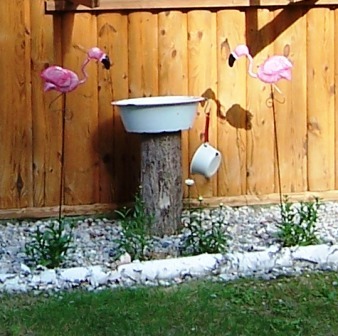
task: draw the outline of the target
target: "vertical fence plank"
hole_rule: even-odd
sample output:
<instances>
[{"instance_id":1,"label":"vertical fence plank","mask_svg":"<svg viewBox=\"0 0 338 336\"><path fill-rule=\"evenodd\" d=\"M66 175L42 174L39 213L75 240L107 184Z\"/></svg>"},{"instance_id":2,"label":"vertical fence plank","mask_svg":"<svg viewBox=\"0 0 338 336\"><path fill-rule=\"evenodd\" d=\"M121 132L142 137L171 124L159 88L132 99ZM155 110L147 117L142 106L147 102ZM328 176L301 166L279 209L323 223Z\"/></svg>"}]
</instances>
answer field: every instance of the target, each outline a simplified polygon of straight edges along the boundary
<instances>
[{"instance_id":1,"label":"vertical fence plank","mask_svg":"<svg viewBox=\"0 0 338 336\"><path fill-rule=\"evenodd\" d=\"M216 29L216 13L205 10L188 11L188 62L189 84L189 92L193 95L203 95L209 98L216 96L217 92L217 52ZM217 111L215 99L209 99L209 102L203 107L199 106L198 114L193 128L189 133L189 156L190 160L197 149L203 142L206 113L210 111L210 120L209 141L211 145L217 147ZM198 194L204 197L209 197L217 194L217 174L210 178L212 179L207 179L202 176L194 176L198 190Z\"/></svg>"},{"instance_id":2,"label":"vertical fence plank","mask_svg":"<svg viewBox=\"0 0 338 336\"><path fill-rule=\"evenodd\" d=\"M275 102L277 126L278 145L282 191L283 193L292 192L296 192L307 189L307 169L306 136L307 130L306 81L306 61L307 57L306 52L306 38L303 37L306 30L306 18L301 8L293 8L292 10L286 9L276 10L274 18L274 29L276 32L282 27L287 27L277 38L274 45L275 54L280 55L286 54L290 59L293 65L291 82L283 80L279 81L277 85L282 92L282 96L278 92L274 93L276 98ZM276 187L275 192L278 192L278 182L276 173ZM277 172L278 167L274 170Z\"/></svg>"},{"instance_id":3,"label":"vertical fence plank","mask_svg":"<svg viewBox=\"0 0 338 336\"><path fill-rule=\"evenodd\" d=\"M334 72L335 94L335 108L334 106L335 112L335 140L334 144L335 150L335 184L334 189L338 189L338 120L337 116L338 106L338 93L337 95L338 87L338 9L335 9L334 12Z\"/></svg>"},{"instance_id":4,"label":"vertical fence plank","mask_svg":"<svg viewBox=\"0 0 338 336\"><path fill-rule=\"evenodd\" d=\"M57 92L43 92L43 82L40 76L41 73L46 66L56 64L61 64L61 17L58 15L48 16L44 15L44 0L38 0L31 3L31 36L32 46L31 50L32 70L32 103L33 125L33 151L34 207L58 205L59 200L60 172L61 132L61 113L62 99Z\"/></svg>"},{"instance_id":5,"label":"vertical fence plank","mask_svg":"<svg viewBox=\"0 0 338 336\"><path fill-rule=\"evenodd\" d=\"M187 48L187 14L179 11L167 11L159 13L158 18L159 53L159 95L188 95L188 71ZM186 179L189 175L188 131L182 131L182 156L183 178Z\"/></svg>"},{"instance_id":6,"label":"vertical fence plank","mask_svg":"<svg viewBox=\"0 0 338 336\"><path fill-rule=\"evenodd\" d=\"M245 42L245 12L241 12L236 10L224 10L217 13L218 65L218 109L217 113L218 117L218 148L221 150L223 157L222 163L218 173L218 194L223 195L240 195L246 193L246 133L248 128L250 128L250 118L246 109L246 63L242 60L236 63L234 67L230 68L228 62L229 52L239 44Z\"/></svg>"},{"instance_id":7,"label":"vertical fence plank","mask_svg":"<svg viewBox=\"0 0 338 336\"><path fill-rule=\"evenodd\" d=\"M18 116L18 118L22 123L22 127L19 133L19 144L22 140L22 152L20 155L22 161L18 167L18 177L16 185L19 192L18 197L21 206L33 206L33 190L34 190L32 173L33 171L33 156L32 133L32 102L31 98L32 88L31 82L32 80L31 51L31 38L30 33L31 25L30 4L30 0L22 0L18 2L22 4L23 8L22 9L23 20L20 26L20 37L21 41L15 41L20 44L21 50L24 55L24 79L19 77L19 91L14 91L22 99L21 112L20 114L24 117ZM21 173L22 186L22 190L20 191L20 175Z\"/></svg>"},{"instance_id":8,"label":"vertical fence plank","mask_svg":"<svg viewBox=\"0 0 338 336\"><path fill-rule=\"evenodd\" d=\"M99 125L97 133L98 149L100 157L100 202L104 203L115 202L119 202L131 199L131 193L135 190L137 182L129 177L138 175L138 168L134 173L136 165L131 162L131 154L136 150L132 148L128 148L128 138L131 136L125 132L118 110L109 103L114 100L124 99L128 97L128 18L127 14L109 13L98 15L98 38L99 46L105 50L108 54L112 63L111 68L109 72L103 69L99 71L99 81L100 85L99 96ZM125 160L128 154L129 160Z\"/></svg>"},{"instance_id":9,"label":"vertical fence plank","mask_svg":"<svg viewBox=\"0 0 338 336\"><path fill-rule=\"evenodd\" d=\"M334 100L334 51L332 47L334 42L333 33L333 16L334 12L327 8L311 9L307 15L307 85L308 115L308 178L310 191L320 191L332 189L334 188Z\"/></svg>"},{"instance_id":10,"label":"vertical fence plank","mask_svg":"<svg viewBox=\"0 0 338 336\"><path fill-rule=\"evenodd\" d=\"M74 204L90 204L98 201L98 157L94 147L95 132L97 131L98 123L98 111L97 68L100 65L90 61L86 69L89 77L85 83L81 85L74 91L66 95L65 159L65 203L69 205ZM97 32L96 17L88 13L80 14L76 14L70 13L63 16L63 47L64 67L76 72L82 79L81 66L86 57L86 51L90 48L97 45ZM84 39L84 30L86 33Z\"/></svg>"},{"instance_id":11,"label":"vertical fence plank","mask_svg":"<svg viewBox=\"0 0 338 336\"><path fill-rule=\"evenodd\" d=\"M149 12L136 12L129 14L129 30L128 34L129 52L129 89L131 97L141 97L154 96L158 94L158 16Z\"/></svg>"},{"instance_id":12,"label":"vertical fence plank","mask_svg":"<svg viewBox=\"0 0 338 336\"><path fill-rule=\"evenodd\" d=\"M158 13L158 32L159 76L159 94L164 95L181 95L187 94L188 75L187 62L187 29L186 14L178 11L167 11Z\"/></svg>"},{"instance_id":13,"label":"vertical fence plank","mask_svg":"<svg viewBox=\"0 0 338 336\"><path fill-rule=\"evenodd\" d=\"M31 95L30 38L29 34L30 28L29 0L6 0L0 2L0 17L1 27L0 50L1 59L0 66L1 79L0 84L0 97L1 103L0 116L1 120L0 127L0 149L2 164L2 168L0 176L0 208L21 207L32 206L33 202L32 191L32 135L31 128L32 124Z\"/></svg>"},{"instance_id":14,"label":"vertical fence plank","mask_svg":"<svg viewBox=\"0 0 338 336\"><path fill-rule=\"evenodd\" d=\"M247 180L248 194L265 194L274 192L274 167L275 157L274 146L273 115L268 103L270 95L270 85L264 83L256 78L252 78L248 76L247 87L247 108L252 117L252 128L247 134L247 167L248 173ZM247 12L246 24L247 28L247 43L254 58L254 71L256 71L258 65L265 61L268 56L273 54L273 46L271 43L273 31L267 28L262 34L263 27L271 22L274 14L267 9L258 9L250 8Z\"/></svg>"},{"instance_id":15,"label":"vertical fence plank","mask_svg":"<svg viewBox=\"0 0 338 336\"><path fill-rule=\"evenodd\" d=\"M154 96L158 95L158 16L150 12L135 12L129 14L128 19L128 73L129 97L141 97ZM129 133L127 136L126 159L132 169L133 175L129 175L128 180L135 183L135 181L140 182L140 139L138 135Z\"/></svg>"}]
</instances>

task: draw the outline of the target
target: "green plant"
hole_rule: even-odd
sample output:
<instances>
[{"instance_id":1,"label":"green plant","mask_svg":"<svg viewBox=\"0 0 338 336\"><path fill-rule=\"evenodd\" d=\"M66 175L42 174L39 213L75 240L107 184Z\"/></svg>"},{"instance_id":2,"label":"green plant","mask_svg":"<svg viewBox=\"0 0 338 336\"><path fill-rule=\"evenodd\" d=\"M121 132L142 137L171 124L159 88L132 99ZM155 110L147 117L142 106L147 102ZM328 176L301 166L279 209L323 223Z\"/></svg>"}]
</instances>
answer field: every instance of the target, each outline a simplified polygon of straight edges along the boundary
<instances>
[{"instance_id":1,"label":"green plant","mask_svg":"<svg viewBox=\"0 0 338 336\"><path fill-rule=\"evenodd\" d=\"M203 198L199 196L199 206L194 210L188 209L188 217L185 223L185 230L188 229L188 234L185 239L183 247L183 254L189 254L196 255L204 253L222 253L226 252L227 246L227 236L224 231L224 225L226 221L224 211L224 207L221 203L217 209L210 210L210 220L206 220L204 217L203 204Z\"/></svg>"},{"instance_id":2,"label":"green plant","mask_svg":"<svg viewBox=\"0 0 338 336\"><path fill-rule=\"evenodd\" d=\"M281 222L276 225L280 230L279 237L284 247L297 246L305 246L319 243L316 235L316 226L318 218L318 211L320 207L320 203L318 198L313 199L315 201L301 202L298 204L294 204L290 202L286 195L282 204L281 205Z\"/></svg>"},{"instance_id":3,"label":"green plant","mask_svg":"<svg viewBox=\"0 0 338 336\"><path fill-rule=\"evenodd\" d=\"M48 268L55 268L60 266L64 260L71 246L73 239L72 229L74 225L63 219L61 220L55 220L51 221L46 225L39 225L36 230L32 235L32 240L25 245L25 251L28 257L36 264L44 265Z\"/></svg>"},{"instance_id":4,"label":"green plant","mask_svg":"<svg viewBox=\"0 0 338 336\"><path fill-rule=\"evenodd\" d=\"M130 255L132 259L144 260L149 259L150 252L152 248L152 241L150 238L150 230L154 220L154 216L147 213L145 205L139 192L134 196L134 204L133 208L127 208L125 207L121 210L117 210L115 211L122 229L120 238L113 240L117 245L117 258L126 252Z\"/></svg>"}]
</instances>

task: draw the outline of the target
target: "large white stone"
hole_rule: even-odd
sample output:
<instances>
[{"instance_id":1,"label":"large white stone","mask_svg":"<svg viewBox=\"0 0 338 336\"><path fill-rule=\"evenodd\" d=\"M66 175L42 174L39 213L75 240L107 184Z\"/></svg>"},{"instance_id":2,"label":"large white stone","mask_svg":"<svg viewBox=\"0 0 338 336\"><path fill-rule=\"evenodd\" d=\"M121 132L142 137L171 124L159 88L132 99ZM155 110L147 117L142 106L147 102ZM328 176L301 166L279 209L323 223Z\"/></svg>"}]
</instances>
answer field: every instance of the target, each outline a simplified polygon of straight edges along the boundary
<instances>
[{"instance_id":1,"label":"large white stone","mask_svg":"<svg viewBox=\"0 0 338 336\"><path fill-rule=\"evenodd\" d=\"M157 280L158 276L158 269L150 264L144 264L143 267L142 271L140 275L140 279L142 283L146 283L149 281L153 282Z\"/></svg>"},{"instance_id":2,"label":"large white stone","mask_svg":"<svg viewBox=\"0 0 338 336\"><path fill-rule=\"evenodd\" d=\"M25 282L18 276L6 280L4 284L4 290L8 292L26 292L27 290L27 286Z\"/></svg>"},{"instance_id":3,"label":"large white stone","mask_svg":"<svg viewBox=\"0 0 338 336\"><path fill-rule=\"evenodd\" d=\"M126 252L127 253L122 254L119 258L119 260L115 263L119 266L120 265L128 264L131 263L131 258L130 254Z\"/></svg>"},{"instance_id":4,"label":"large white stone","mask_svg":"<svg viewBox=\"0 0 338 336\"><path fill-rule=\"evenodd\" d=\"M88 267L89 273L88 280L92 286L97 287L97 286L107 284L109 277L109 273L107 273L103 271L101 266L90 266L92 267Z\"/></svg>"},{"instance_id":5,"label":"large white stone","mask_svg":"<svg viewBox=\"0 0 338 336\"><path fill-rule=\"evenodd\" d=\"M276 255L275 262L275 267L283 268L284 267L291 267L293 264L292 254L290 248L284 248L280 250L280 252Z\"/></svg>"},{"instance_id":6,"label":"large white stone","mask_svg":"<svg viewBox=\"0 0 338 336\"><path fill-rule=\"evenodd\" d=\"M227 262L220 267L220 272L222 274L231 272L232 273L237 272L241 274L250 274L254 272L270 271L275 268L289 267L293 265L292 255L289 248L280 249L277 247L272 247L264 251L246 252L237 252L230 254L226 255L225 259Z\"/></svg>"},{"instance_id":7,"label":"large white stone","mask_svg":"<svg viewBox=\"0 0 338 336\"><path fill-rule=\"evenodd\" d=\"M222 254L202 254L202 255L179 258L146 261L133 263L126 265L122 265L117 268L122 277L127 277L135 281L140 281L169 280L174 280L174 279L188 274L196 277L200 277L209 274L218 267L218 265L222 259Z\"/></svg>"},{"instance_id":8,"label":"large white stone","mask_svg":"<svg viewBox=\"0 0 338 336\"><path fill-rule=\"evenodd\" d=\"M16 276L16 274L12 273L7 273L5 274L0 274L0 283L4 283L7 279L15 278Z\"/></svg>"},{"instance_id":9,"label":"large white stone","mask_svg":"<svg viewBox=\"0 0 338 336\"><path fill-rule=\"evenodd\" d=\"M115 270L111 272L110 271L109 276L107 280L110 284L111 283L117 284L121 282L121 274L116 270Z\"/></svg>"},{"instance_id":10,"label":"large white stone","mask_svg":"<svg viewBox=\"0 0 338 336\"><path fill-rule=\"evenodd\" d=\"M124 265L118 266L117 270L119 273L122 279L129 279L133 281L133 282L137 282L141 280L141 275L144 267L143 263L142 263L138 261Z\"/></svg>"},{"instance_id":11,"label":"large white stone","mask_svg":"<svg viewBox=\"0 0 338 336\"><path fill-rule=\"evenodd\" d=\"M26 265L22 263L20 265L20 272L24 275L30 275L31 273L31 269Z\"/></svg>"},{"instance_id":12,"label":"large white stone","mask_svg":"<svg viewBox=\"0 0 338 336\"><path fill-rule=\"evenodd\" d=\"M338 265L338 245L333 245L335 246L331 246L330 252L328 256L327 261L329 263L333 263L337 265Z\"/></svg>"},{"instance_id":13,"label":"large white stone","mask_svg":"<svg viewBox=\"0 0 338 336\"><path fill-rule=\"evenodd\" d=\"M318 245L302 246L300 247L294 248L292 252L292 257L294 260L305 261L317 264L322 264L326 263L330 254L333 250L338 248L338 246L334 247L323 244Z\"/></svg>"},{"instance_id":14,"label":"large white stone","mask_svg":"<svg viewBox=\"0 0 338 336\"><path fill-rule=\"evenodd\" d=\"M31 288L37 288L41 283L41 281L40 274L34 274L31 278L28 285Z\"/></svg>"},{"instance_id":15,"label":"large white stone","mask_svg":"<svg viewBox=\"0 0 338 336\"><path fill-rule=\"evenodd\" d=\"M83 267L72 267L74 268L64 269L66 270L61 270L60 275L60 279L67 282L77 283L86 281L88 276L90 275L90 271L87 268Z\"/></svg>"},{"instance_id":16,"label":"large white stone","mask_svg":"<svg viewBox=\"0 0 338 336\"><path fill-rule=\"evenodd\" d=\"M57 276L55 270L46 270L40 273L40 282L42 283L49 284L53 284L57 283Z\"/></svg>"},{"instance_id":17,"label":"large white stone","mask_svg":"<svg viewBox=\"0 0 338 336\"><path fill-rule=\"evenodd\" d=\"M262 271L263 270L268 270L273 268L275 264L275 257L268 252L270 251L262 251L260 252L240 253L239 252L237 256L238 260L238 272L243 273L251 273L258 270Z\"/></svg>"}]
</instances>

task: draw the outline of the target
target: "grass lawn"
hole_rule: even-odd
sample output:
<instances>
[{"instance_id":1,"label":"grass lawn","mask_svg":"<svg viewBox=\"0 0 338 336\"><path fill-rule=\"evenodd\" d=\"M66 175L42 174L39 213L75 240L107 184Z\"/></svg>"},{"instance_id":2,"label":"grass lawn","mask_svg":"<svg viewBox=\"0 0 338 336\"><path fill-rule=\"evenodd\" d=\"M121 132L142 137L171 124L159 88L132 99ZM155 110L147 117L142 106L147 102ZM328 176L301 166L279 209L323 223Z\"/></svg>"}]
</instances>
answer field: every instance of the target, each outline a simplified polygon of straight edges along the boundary
<instances>
[{"instance_id":1,"label":"grass lawn","mask_svg":"<svg viewBox=\"0 0 338 336\"><path fill-rule=\"evenodd\" d=\"M268 335L294 336L299 335L321 336L338 335L338 275L334 273L319 273L293 278L282 278L274 281L242 280L230 283L218 283L203 281L196 281L173 287L106 290L95 293L75 291L48 298L42 296L22 295L6 295L0 298L0 335L77 335L82 336L99 335L135 335L139 336L194 335L232 335L236 336L247 335L261 336Z\"/></svg>"}]
</instances>

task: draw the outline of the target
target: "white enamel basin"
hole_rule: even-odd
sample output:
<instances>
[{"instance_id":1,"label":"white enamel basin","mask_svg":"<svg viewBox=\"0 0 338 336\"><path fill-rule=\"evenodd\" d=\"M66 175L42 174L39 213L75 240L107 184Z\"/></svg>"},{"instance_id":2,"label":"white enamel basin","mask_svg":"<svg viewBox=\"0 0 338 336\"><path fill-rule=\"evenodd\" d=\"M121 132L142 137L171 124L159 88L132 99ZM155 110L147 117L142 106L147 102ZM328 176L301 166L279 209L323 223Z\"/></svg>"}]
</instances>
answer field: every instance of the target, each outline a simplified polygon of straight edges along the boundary
<instances>
[{"instance_id":1,"label":"white enamel basin","mask_svg":"<svg viewBox=\"0 0 338 336\"><path fill-rule=\"evenodd\" d=\"M127 132L140 133L151 133L172 132L189 129L193 126L197 110L197 104L205 99L201 97L191 96L159 96L157 97L153 97L133 98L112 102L112 105L117 106L119 109L122 121Z\"/></svg>"}]
</instances>

